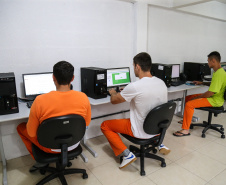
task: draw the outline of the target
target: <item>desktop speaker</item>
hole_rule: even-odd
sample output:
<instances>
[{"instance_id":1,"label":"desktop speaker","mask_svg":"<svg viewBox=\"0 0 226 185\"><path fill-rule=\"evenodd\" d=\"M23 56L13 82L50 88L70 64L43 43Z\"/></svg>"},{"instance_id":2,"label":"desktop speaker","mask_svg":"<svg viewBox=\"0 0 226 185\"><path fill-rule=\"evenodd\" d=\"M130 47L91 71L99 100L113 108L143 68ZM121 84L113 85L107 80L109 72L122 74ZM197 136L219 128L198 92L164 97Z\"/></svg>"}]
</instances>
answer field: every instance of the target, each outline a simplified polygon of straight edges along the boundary
<instances>
[{"instance_id":1,"label":"desktop speaker","mask_svg":"<svg viewBox=\"0 0 226 185\"><path fill-rule=\"evenodd\" d=\"M15 79L14 73L0 73L0 115L10 114L19 112L17 96L16 88Z\"/></svg>"}]
</instances>

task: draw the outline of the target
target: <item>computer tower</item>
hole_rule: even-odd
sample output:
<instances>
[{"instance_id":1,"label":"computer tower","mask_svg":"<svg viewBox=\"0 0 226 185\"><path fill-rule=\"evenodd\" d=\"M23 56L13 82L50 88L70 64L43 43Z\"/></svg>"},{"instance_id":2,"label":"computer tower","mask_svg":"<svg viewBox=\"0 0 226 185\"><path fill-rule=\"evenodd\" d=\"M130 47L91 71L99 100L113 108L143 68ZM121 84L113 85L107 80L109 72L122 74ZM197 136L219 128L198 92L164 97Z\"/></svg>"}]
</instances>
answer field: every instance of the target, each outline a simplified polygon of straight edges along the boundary
<instances>
[{"instance_id":1,"label":"computer tower","mask_svg":"<svg viewBox=\"0 0 226 185\"><path fill-rule=\"evenodd\" d=\"M19 112L17 96L16 88L15 79L14 73L10 72L12 73L0 73L0 115L10 114Z\"/></svg>"},{"instance_id":2,"label":"computer tower","mask_svg":"<svg viewBox=\"0 0 226 185\"><path fill-rule=\"evenodd\" d=\"M188 82L189 81L193 81L195 80L202 81L204 77L204 76L209 75L211 74L211 70L208 65L207 63L202 63L188 62L184 62L184 73L187 77Z\"/></svg>"},{"instance_id":3,"label":"computer tower","mask_svg":"<svg viewBox=\"0 0 226 185\"><path fill-rule=\"evenodd\" d=\"M172 65L163 64L157 63L153 63L151 69L151 73L152 75L157 77L161 79L165 82L166 86L169 87L171 86L171 79L172 69Z\"/></svg>"},{"instance_id":4,"label":"computer tower","mask_svg":"<svg viewBox=\"0 0 226 185\"><path fill-rule=\"evenodd\" d=\"M90 67L83 67L85 68L81 68L81 91L85 93L87 96L95 99L106 98L107 96L107 70L102 68Z\"/></svg>"}]
</instances>

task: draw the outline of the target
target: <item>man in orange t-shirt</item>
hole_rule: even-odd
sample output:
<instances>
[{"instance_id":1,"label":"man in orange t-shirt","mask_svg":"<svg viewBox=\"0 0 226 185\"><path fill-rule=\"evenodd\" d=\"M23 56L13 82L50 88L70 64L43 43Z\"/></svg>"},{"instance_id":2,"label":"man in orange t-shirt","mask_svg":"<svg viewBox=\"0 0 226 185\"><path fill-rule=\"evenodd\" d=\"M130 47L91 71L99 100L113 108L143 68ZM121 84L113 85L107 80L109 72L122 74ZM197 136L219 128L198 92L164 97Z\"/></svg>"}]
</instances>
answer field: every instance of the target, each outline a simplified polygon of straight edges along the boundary
<instances>
[{"instance_id":1,"label":"man in orange t-shirt","mask_svg":"<svg viewBox=\"0 0 226 185\"><path fill-rule=\"evenodd\" d=\"M18 125L17 129L18 133L22 139L27 149L30 153L33 158L32 148L32 144L34 144L44 151L48 153L53 153L60 152L59 150L55 150L43 147L38 143L36 134L39 126L44 120L49 118L54 117L72 114L76 114L80 115L84 118L86 122L86 126L90 125L91 117L91 108L88 97L84 93L72 90L70 88L71 83L74 79L74 67L69 63L65 61L60 61L54 65L53 70L53 80L56 87L56 91L52 91L46 94L40 95L36 98L32 105L30 112L29 118L27 123L24 122ZM44 164L36 163L30 170L31 172L35 170L48 164ZM72 150L80 144L78 143L69 147L69 150Z\"/></svg>"}]
</instances>

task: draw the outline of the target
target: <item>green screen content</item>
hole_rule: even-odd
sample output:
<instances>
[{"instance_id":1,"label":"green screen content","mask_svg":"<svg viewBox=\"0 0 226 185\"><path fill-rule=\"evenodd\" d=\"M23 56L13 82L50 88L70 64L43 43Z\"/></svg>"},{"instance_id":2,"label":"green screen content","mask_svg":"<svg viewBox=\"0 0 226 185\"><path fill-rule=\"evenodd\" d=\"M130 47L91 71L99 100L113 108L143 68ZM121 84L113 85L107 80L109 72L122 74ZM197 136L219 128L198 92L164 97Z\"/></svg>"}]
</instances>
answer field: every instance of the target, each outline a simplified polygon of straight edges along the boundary
<instances>
[{"instance_id":1,"label":"green screen content","mask_svg":"<svg viewBox=\"0 0 226 185\"><path fill-rule=\"evenodd\" d=\"M116 85L126 83L130 83L130 77L129 72L124 72L126 73L116 73L112 74L112 76L113 84Z\"/></svg>"}]
</instances>

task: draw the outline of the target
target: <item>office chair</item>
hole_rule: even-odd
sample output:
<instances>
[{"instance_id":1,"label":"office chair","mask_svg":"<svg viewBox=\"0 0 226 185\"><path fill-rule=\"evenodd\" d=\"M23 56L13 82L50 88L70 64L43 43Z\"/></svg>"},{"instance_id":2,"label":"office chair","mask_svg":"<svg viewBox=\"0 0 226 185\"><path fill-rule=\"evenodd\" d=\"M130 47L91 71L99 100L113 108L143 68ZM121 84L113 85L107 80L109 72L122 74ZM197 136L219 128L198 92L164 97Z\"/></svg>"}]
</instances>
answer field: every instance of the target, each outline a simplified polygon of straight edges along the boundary
<instances>
[{"instance_id":1,"label":"office chair","mask_svg":"<svg viewBox=\"0 0 226 185\"><path fill-rule=\"evenodd\" d=\"M174 113L176 107L176 103L172 102L168 102L168 103L163 104L156 107L150 111L144 121L143 128L145 132L145 133L153 135L160 134L150 139L141 139L133 137L130 136L125 134L121 134L124 138L128 139L131 142L135 144L140 145L140 149L134 146L130 145L129 148L131 152L133 152L136 157L140 157L140 175L143 176L145 175L144 166L144 158L150 158L161 161L161 167L166 167L165 159L156 155L155 155L157 152L156 147L160 146L162 143L167 129L171 123ZM155 154L152 154L148 152L152 151ZM122 156L120 159L122 163Z\"/></svg>"},{"instance_id":2,"label":"office chair","mask_svg":"<svg viewBox=\"0 0 226 185\"><path fill-rule=\"evenodd\" d=\"M220 113L225 113L226 111L223 106L220 107L205 107L197 108L197 109L205 111L208 111L209 112L208 117L208 121L203 121L203 123L199 123L195 124L192 123L190 126L190 129L193 129L194 126L199 126L204 127L203 132L202 130L202 135L201 135L204 139L206 136L205 134L208 129L211 129L216 131L220 133L221 133L221 138L225 138L223 125L218 124L214 124L210 123L212 122L212 116L213 114L216 118ZM224 96L225 101L226 99L226 91L225 89ZM220 127L220 129L218 128L216 127Z\"/></svg>"},{"instance_id":3,"label":"office chair","mask_svg":"<svg viewBox=\"0 0 226 185\"><path fill-rule=\"evenodd\" d=\"M89 178L88 177L86 170L82 169L66 169L64 168L69 167L73 164L68 160L72 160L82 153L82 149L80 145L76 148L68 152L68 147L73 145L79 142L83 137L85 133L86 128L86 124L84 118L79 115L72 114L70 115L55 117L44 120L39 127L37 131L37 137L39 144L47 148L56 149L61 149L62 153L51 154L53 153L47 153L43 151L33 144L32 149L35 160L40 163L56 163L56 168L51 167L47 166L39 169L41 174L45 174L47 171L52 173L46 177L36 184L38 185L42 185L53 179L58 177L63 185L67 185L66 179L65 179L64 175L72 174L77 173L83 173L83 179Z\"/></svg>"}]
</instances>

